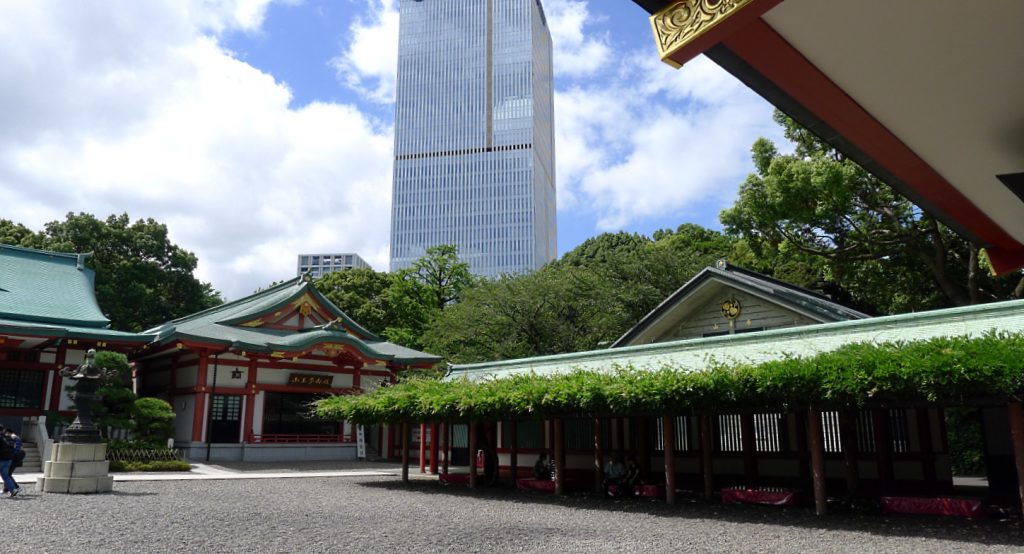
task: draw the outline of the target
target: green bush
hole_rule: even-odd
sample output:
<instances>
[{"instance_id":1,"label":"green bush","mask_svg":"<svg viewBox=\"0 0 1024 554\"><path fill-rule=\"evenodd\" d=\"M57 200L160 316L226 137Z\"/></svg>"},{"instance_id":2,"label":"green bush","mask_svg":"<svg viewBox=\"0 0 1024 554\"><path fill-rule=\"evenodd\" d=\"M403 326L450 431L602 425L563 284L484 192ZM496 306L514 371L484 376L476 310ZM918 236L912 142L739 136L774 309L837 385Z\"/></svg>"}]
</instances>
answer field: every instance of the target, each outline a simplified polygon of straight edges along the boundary
<instances>
[{"instance_id":1,"label":"green bush","mask_svg":"<svg viewBox=\"0 0 1024 554\"><path fill-rule=\"evenodd\" d=\"M160 398L144 397L136 400L134 404L135 418L135 442L151 448L164 448L168 440L173 436L175 415L170 404Z\"/></svg>"},{"instance_id":2,"label":"green bush","mask_svg":"<svg viewBox=\"0 0 1024 554\"><path fill-rule=\"evenodd\" d=\"M878 344L853 344L808 358L788 357L755 365L712 365L708 367L667 367L652 371L610 366L603 372L579 370L564 374L540 376L532 373L482 381L412 379L362 395L335 396L315 402L315 413L324 419L345 420L361 424L434 421L501 420L511 417L540 417L585 414L647 415L795 410L813 406L823 409L859 408L869 403L933 402L950 405L967 404L978 398L1013 400L1024 396L1024 334L990 333L982 337L942 337L924 341Z\"/></svg>"},{"instance_id":3,"label":"green bush","mask_svg":"<svg viewBox=\"0 0 1024 554\"><path fill-rule=\"evenodd\" d=\"M159 472L182 471L190 471L191 467L188 462L177 460L173 461L110 461L110 471L125 472Z\"/></svg>"}]
</instances>

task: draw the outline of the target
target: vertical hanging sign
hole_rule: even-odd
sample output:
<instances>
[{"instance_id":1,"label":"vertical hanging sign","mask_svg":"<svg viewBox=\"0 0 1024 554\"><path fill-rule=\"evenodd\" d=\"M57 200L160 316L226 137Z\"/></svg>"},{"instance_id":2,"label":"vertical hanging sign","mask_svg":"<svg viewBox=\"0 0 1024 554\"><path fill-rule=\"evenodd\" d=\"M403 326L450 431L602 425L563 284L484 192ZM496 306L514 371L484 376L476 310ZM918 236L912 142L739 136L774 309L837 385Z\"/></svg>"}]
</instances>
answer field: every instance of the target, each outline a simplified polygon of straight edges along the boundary
<instances>
[{"instance_id":1,"label":"vertical hanging sign","mask_svg":"<svg viewBox=\"0 0 1024 554\"><path fill-rule=\"evenodd\" d=\"M365 431L363 425L357 425L356 430L357 452L357 459L366 459L366 454Z\"/></svg>"}]
</instances>

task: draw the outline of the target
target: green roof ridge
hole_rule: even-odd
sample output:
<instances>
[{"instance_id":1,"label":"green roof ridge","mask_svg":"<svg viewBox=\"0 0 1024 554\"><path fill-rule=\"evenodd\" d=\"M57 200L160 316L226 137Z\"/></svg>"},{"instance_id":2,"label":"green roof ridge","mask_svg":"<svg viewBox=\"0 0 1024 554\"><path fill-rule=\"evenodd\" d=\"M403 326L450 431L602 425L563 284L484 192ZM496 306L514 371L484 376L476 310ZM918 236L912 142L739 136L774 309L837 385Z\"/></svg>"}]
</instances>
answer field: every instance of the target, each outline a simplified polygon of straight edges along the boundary
<instances>
[{"instance_id":1,"label":"green roof ridge","mask_svg":"<svg viewBox=\"0 0 1024 554\"><path fill-rule=\"evenodd\" d=\"M646 344L525 358L468 364L457 364L452 366L452 373L462 375L511 368L527 368L532 364L556 362L585 361L620 358L633 354L672 352L706 344L734 343L738 345L751 343L768 342L773 339L861 328L868 329L909 322L921 323L940 319L1024 309L1024 299L927 311L817 324L756 332Z\"/></svg>"}]
</instances>

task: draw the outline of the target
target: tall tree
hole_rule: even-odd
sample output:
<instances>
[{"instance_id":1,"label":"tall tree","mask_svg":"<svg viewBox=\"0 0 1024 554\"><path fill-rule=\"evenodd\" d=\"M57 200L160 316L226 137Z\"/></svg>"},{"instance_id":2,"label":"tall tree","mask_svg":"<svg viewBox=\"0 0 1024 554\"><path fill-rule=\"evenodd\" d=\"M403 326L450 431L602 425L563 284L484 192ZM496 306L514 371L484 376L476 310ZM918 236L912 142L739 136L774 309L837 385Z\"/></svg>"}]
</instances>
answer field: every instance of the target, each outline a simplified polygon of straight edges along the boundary
<instances>
[{"instance_id":1,"label":"tall tree","mask_svg":"<svg viewBox=\"0 0 1024 554\"><path fill-rule=\"evenodd\" d=\"M472 278L468 264L459 259L457 245L440 245L427 248L426 254L415 262L403 277L414 279L422 286L424 291L431 299L438 310L442 310L449 304L458 300L462 290L472 282Z\"/></svg>"},{"instance_id":2,"label":"tall tree","mask_svg":"<svg viewBox=\"0 0 1024 554\"><path fill-rule=\"evenodd\" d=\"M394 281L389 273L378 272L370 268L354 268L348 270L331 272L317 280L315 284L318 290L355 321L375 334L381 334L394 319L386 293Z\"/></svg>"},{"instance_id":3,"label":"tall tree","mask_svg":"<svg viewBox=\"0 0 1024 554\"><path fill-rule=\"evenodd\" d=\"M47 223L36 246L62 252L94 253L85 263L96 272L96 293L99 304L115 329L136 331L216 305L222 301L209 284L199 281L192 275L198 263L195 255L170 242L166 225L148 219L131 222L127 214L109 216L105 221L84 213L68 213L65 220Z\"/></svg>"},{"instance_id":4,"label":"tall tree","mask_svg":"<svg viewBox=\"0 0 1024 554\"><path fill-rule=\"evenodd\" d=\"M728 232L744 239L761 270L775 270L776 276L784 279L799 276L808 281L796 283L821 289L838 299L872 312L891 313L977 303L1009 298L1020 281L1020 275L998 278L991 277L979 246L960 237L942 223L778 111L774 116L794 145L793 154L783 154L768 139L758 139L752 149L756 173L750 175L742 185L735 205L721 213L721 220Z\"/></svg>"}]
</instances>

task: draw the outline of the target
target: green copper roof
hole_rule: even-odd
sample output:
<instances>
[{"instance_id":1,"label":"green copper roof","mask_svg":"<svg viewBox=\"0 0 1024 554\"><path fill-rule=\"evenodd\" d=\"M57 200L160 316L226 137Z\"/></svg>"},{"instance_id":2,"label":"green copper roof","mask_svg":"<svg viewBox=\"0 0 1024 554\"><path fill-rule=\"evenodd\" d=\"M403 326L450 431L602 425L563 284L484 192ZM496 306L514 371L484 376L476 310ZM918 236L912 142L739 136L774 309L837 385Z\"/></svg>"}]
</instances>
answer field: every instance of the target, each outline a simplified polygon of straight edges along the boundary
<instances>
[{"instance_id":1,"label":"green copper roof","mask_svg":"<svg viewBox=\"0 0 1024 554\"><path fill-rule=\"evenodd\" d=\"M125 332L102 328L70 326L66 325L41 323L4 319L0 319L0 334L8 334L38 336L53 338L67 338L135 343L141 345L152 341L153 336L135 333Z\"/></svg>"},{"instance_id":2,"label":"green copper roof","mask_svg":"<svg viewBox=\"0 0 1024 554\"><path fill-rule=\"evenodd\" d=\"M93 271L83 266L86 255L70 254L0 245L0 318L18 321L66 325L87 328L106 328L110 322L100 310L95 297Z\"/></svg>"},{"instance_id":3,"label":"green copper roof","mask_svg":"<svg viewBox=\"0 0 1024 554\"><path fill-rule=\"evenodd\" d=\"M448 379L466 377L472 380L503 377L521 373L553 374L569 372L575 369L606 370L627 366L642 369L653 370L668 366L680 369L700 370L712 363L757 363L789 356L808 356L833 350L847 343L876 343L919 340L944 336L977 336L989 331L1024 332L1024 299L958 308L837 322L758 332L625 347L584 352L487 363L454 365Z\"/></svg>"},{"instance_id":4,"label":"green copper roof","mask_svg":"<svg viewBox=\"0 0 1024 554\"><path fill-rule=\"evenodd\" d=\"M318 343L335 342L349 345L368 357L403 364L440 362L439 356L405 348L386 342L353 321L318 291L313 284L301 276L243 298L163 324L145 332L155 335L157 344L185 340L215 344L241 351L260 352L300 352ZM305 295L310 295L336 318L341 319L341 324L293 331L260 327L250 327L241 325L288 305Z\"/></svg>"}]
</instances>

